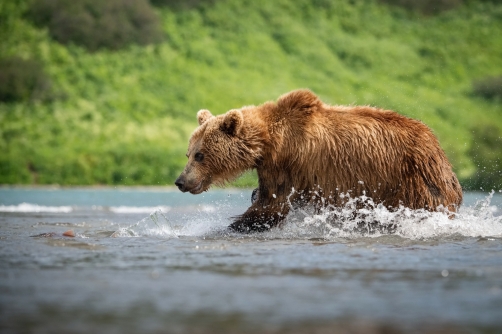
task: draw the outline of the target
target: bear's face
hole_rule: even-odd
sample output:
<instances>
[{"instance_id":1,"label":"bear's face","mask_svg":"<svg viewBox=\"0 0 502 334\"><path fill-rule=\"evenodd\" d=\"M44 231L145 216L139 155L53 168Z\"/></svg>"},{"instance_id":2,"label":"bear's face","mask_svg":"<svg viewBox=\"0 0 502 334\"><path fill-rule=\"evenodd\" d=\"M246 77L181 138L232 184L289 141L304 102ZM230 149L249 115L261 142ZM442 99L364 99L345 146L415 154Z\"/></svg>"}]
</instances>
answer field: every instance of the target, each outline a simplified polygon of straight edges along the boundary
<instances>
[{"instance_id":1,"label":"bear's face","mask_svg":"<svg viewBox=\"0 0 502 334\"><path fill-rule=\"evenodd\" d=\"M247 137L254 132L245 126L242 110L231 110L224 115L214 116L207 110L200 110L197 115L199 126L191 136L187 153L188 161L184 170L178 178L175 183L181 191L197 194L207 190L214 183L222 185L238 176L246 170L253 167L258 154L255 140Z\"/></svg>"}]
</instances>

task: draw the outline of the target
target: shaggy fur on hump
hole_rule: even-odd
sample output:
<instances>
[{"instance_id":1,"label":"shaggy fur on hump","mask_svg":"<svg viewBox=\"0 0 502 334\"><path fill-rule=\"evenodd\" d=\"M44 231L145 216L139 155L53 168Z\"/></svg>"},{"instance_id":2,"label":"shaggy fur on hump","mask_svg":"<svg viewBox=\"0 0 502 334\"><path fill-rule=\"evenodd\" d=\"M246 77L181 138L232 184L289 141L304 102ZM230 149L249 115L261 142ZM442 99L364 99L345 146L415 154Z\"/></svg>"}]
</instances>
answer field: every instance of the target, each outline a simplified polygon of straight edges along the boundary
<instances>
[{"instance_id":1,"label":"shaggy fur on hump","mask_svg":"<svg viewBox=\"0 0 502 334\"><path fill-rule=\"evenodd\" d=\"M259 106L243 107L215 117L206 110L201 110L198 114L199 126L191 136L188 153L189 161L183 175L194 180L193 185L201 180L206 191L212 183L224 183L248 169L256 169L259 177L259 189L257 199L248 210L230 226L238 231L262 230L275 225L285 217L289 210L288 199L299 205L318 203L320 196L325 199L324 204L343 205L345 199L339 194L349 194L352 198L364 194L392 209L401 205L414 209L437 210L440 205L454 212L462 202L462 189L445 154L431 130L424 124L391 111L365 106L331 106L323 103L310 90L296 90L282 96L275 102L267 102ZM204 152L205 160L201 163L194 163L192 157L199 151Z\"/></svg>"}]
</instances>

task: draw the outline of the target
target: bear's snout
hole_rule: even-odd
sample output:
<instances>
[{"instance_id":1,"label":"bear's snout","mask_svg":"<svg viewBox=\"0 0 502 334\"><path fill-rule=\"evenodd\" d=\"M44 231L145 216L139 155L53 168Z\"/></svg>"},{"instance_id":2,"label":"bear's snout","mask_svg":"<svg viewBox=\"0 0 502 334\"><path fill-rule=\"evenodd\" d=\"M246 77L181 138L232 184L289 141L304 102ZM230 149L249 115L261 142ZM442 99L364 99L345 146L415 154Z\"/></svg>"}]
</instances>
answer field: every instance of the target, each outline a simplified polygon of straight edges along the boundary
<instances>
[{"instance_id":1,"label":"bear's snout","mask_svg":"<svg viewBox=\"0 0 502 334\"><path fill-rule=\"evenodd\" d=\"M187 191L185 187L185 181L183 177L181 176L176 179L175 184L178 188L180 191L185 192Z\"/></svg>"},{"instance_id":2,"label":"bear's snout","mask_svg":"<svg viewBox=\"0 0 502 334\"><path fill-rule=\"evenodd\" d=\"M189 192L193 194L198 194L204 191L205 189L203 180L192 178L189 176L183 174L185 173L182 173L175 182L175 184L179 189L180 191L185 192Z\"/></svg>"}]
</instances>

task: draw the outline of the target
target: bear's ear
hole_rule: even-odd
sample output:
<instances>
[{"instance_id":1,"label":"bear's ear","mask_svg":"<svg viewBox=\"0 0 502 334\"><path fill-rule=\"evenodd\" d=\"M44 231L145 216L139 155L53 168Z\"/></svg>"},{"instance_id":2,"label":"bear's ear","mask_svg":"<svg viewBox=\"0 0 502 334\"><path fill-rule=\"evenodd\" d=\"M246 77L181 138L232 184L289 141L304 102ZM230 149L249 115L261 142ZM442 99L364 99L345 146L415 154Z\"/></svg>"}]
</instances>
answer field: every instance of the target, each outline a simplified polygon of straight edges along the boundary
<instances>
[{"instance_id":1,"label":"bear's ear","mask_svg":"<svg viewBox=\"0 0 502 334\"><path fill-rule=\"evenodd\" d=\"M223 122L220 127L221 131L222 131L227 134L233 136L237 135L240 131L242 127L244 121L242 112L239 110L232 110L227 112L224 116Z\"/></svg>"},{"instance_id":2,"label":"bear's ear","mask_svg":"<svg viewBox=\"0 0 502 334\"><path fill-rule=\"evenodd\" d=\"M203 109L197 113L198 124L201 125L213 116L209 110Z\"/></svg>"},{"instance_id":3,"label":"bear's ear","mask_svg":"<svg viewBox=\"0 0 502 334\"><path fill-rule=\"evenodd\" d=\"M283 95L279 98L277 104L279 109L284 111L285 113L296 112L298 111L303 112L310 113L321 107L322 107L322 103L318 97L314 93L309 90L305 89L299 89L301 90L296 90Z\"/></svg>"}]
</instances>

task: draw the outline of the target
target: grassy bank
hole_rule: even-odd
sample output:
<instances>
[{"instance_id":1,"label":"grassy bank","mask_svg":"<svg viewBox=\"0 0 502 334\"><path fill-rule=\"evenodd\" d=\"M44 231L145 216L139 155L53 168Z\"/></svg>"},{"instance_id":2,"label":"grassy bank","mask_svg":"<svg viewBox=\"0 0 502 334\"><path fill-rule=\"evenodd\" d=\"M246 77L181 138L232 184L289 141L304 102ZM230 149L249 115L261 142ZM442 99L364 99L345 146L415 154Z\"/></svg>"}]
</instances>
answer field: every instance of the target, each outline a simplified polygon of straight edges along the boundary
<instances>
[{"instance_id":1,"label":"grassy bank","mask_svg":"<svg viewBox=\"0 0 502 334\"><path fill-rule=\"evenodd\" d=\"M155 7L165 37L161 43L144 46L131 45L115 51L103 49L91 52L80 46L60 44L50 37L48 30L34 25L25 15L30 3L0 4L1 32L0 53L2 57L16 56L41 62L51 82L51 98L46 100L0 103L0 184L41 184L84 185L90 184L145 185L171 184L184 166L188 137L196 125L195 113L204 107L216 114L244 105L259 104L296 88L309 87L326 102L334 104L368 104L390 109L421 120L433 129L452 162L464 188L502 188L502 140L502 108L500 98L487 99L473 93L473 82L489 76L502 75L502 4L473 1L435 15L426 15L370 0L342 1L305 0L299 1L252 1L220 0L201 3L190 8ZM254 178L249 176L239 184L253 184Z\"/></svg>"}]
</instances>

